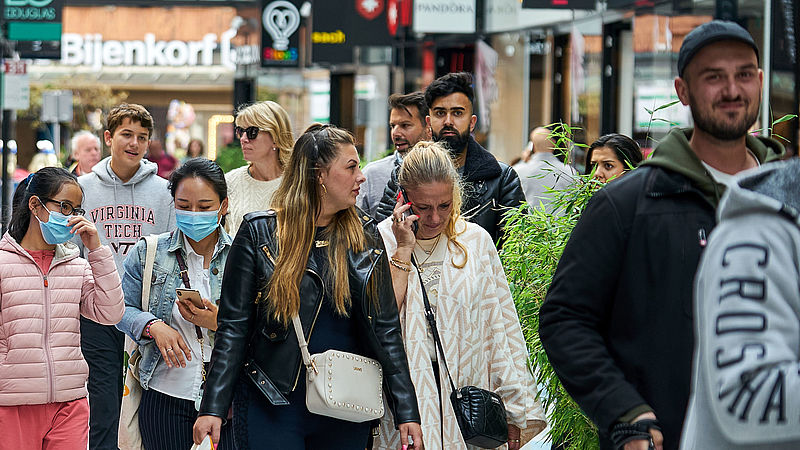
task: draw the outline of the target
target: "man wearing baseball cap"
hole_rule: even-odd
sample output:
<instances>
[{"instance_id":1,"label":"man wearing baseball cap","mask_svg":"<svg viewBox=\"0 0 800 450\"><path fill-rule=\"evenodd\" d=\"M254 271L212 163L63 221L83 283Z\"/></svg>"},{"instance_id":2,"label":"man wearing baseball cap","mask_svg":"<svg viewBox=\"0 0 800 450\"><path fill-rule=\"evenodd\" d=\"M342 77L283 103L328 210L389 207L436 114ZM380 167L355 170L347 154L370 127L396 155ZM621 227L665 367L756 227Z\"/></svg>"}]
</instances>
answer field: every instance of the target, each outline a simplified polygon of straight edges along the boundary
<instances>
[{"instance_id":1,"label":"man wearing baseball cap","mask_svg":"<svg viewBox=\"0 0 800 450\"><path fill-rule=\"evenodd\" d=\"M758 65L758 49L748 32L733 22L713 21L696 28L685 37L679 56L675 88L682 103L690 107L695 128L674 129L658 144L652 157L630 174L596 192L574 230L562 256L540 314L540 335L549 359L565 387L599 429L601 449L678 449L690 388L693 345L692 302L693 277L708 235L715 225L715 209L733 174L780 158L784 149L773 139L753 137L747 133L758 117L763 75Z\"/></svg>"}]
</instances>

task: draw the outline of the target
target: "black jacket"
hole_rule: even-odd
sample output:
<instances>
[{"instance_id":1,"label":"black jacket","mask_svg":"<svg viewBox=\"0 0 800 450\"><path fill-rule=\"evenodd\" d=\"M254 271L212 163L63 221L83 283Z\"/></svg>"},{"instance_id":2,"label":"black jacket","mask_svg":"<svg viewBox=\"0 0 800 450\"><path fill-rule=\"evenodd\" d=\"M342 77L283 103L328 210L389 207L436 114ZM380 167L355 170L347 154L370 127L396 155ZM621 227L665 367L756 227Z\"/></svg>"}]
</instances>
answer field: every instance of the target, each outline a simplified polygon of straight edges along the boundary
<instances>
[{"instance_id":1,"label":"black jacket","mask_svg":"<svg viewBox=\"0 0 800 450\"><path fill-rule=\"evenodd\" d=\"M652 409L661 423L665 449L677 449L689 395L693 346L692 299L694 276L705 241L715 224L715 206L725 187L713 182L688 145L689 131L672 132L657 148L655 160L610 183L593 197L576 226L565 249L540 312L540 337L552 365L568 392L598 427L602 449L612 449L608 436L609 429L625 415L639 408ZM762 162L777 158L781 146L772 147L774 141L764 142L748 139L748 146Z\"/></svg>"},{"instance_id":2,"label":"black jacket","mask_svg":"<svg viewBox=\"0 0 800 450\"><path fill-rule=\"evenodd\" d=\"M276 230L277 216L273 210L247 214L230 250L222 287L216 338L204 394L199 414L225 417L231 402L235 385L242 375L253 383L273 406L288 404L284 396L294 390L300 379L302 360L296 337L291 324L286 327L272 319L265 308L266 301L255 302L258 297L264 294L278 254ZM384 379L384 400L393 413L397 424L420 421L415 392L409 373L387 257L373 219L361 212L361 216L368 239L368 249L359 253L349 252L348 259L352 306L351 318L356 321L368 356L376 359L381 363ZM322 279L312 257L300 284L300 317L307 340L313 339L313 327L323 299ZM377 308L373 300L373 283L380 303Z\"/></svg>"},{"instance_id":3,"label":"black jacket","mask_svg":"<svg viewBox=\"0 0 800 450\"><path fill-rule=\"evenodd\" d=\"M517 172L505 163L497 161L495 157L470 137L466 153L465 165L460 171L465 185L462 212L464 218L479 225L490 233L496 245L502 236L502 215L507 208L517 208L525 198ZM394 168L375 215L377 220L381 221L390 216L394 210L399 189L398 176L399 168Z\"/></svg>"}]
</instances>

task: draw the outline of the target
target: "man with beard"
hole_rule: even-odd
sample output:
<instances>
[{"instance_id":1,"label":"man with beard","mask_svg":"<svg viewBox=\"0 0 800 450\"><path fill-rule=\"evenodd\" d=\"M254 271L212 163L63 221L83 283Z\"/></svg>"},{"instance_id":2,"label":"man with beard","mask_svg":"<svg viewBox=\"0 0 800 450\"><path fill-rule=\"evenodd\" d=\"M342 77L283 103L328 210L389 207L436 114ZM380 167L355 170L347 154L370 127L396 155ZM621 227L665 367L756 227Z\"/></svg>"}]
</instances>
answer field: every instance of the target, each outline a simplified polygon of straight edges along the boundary
<instances>
[{"instance_id":1,"label":"man with beard","mask_svg":"<svg viewBox=\"0 0 800 450\"><path fill-rule=\"evenodd\" d=\"M427 110L423 93L418 91L408 94L393 94L389 97L391 138L395 148L393 154L379 160L371 162L364 167L363 173L367 180L361 185L357 205L370 214L374 215L389 180L394 169L400 166L403 157L418 141L430 139L429 128L426 124L425 118Z\"/></svg>"},{"instance_id":2,"label":"man with beard","mask_svg":"<svg viewBox=\"0 0 800 450\"><path fill-rule=\"evenodd\" d=\"M502 234L502 215L507 208L517 208L525 199L518 176L512 168L505 163L500 162L471 136L478 118L473 113L473 103L474 95L471 75L462 72L447 74L437 79L428 86L425 92L425 101L429 108L426 120L431 129L433 140L446 143L465 185L462 213L468 220L481 226L491 235L496 245L499 245ZM396 203L398 190L396 174L392 175L376 215L381 220L390 215Z\"/></svg>"},{"instance_id":3,"label":"man with beard","mask_svg":"<svg viewBox=\"0 0 800 450\"><path fill-rule=\"evenodd\" d=\"M656 449L677 449L689 395L693 346L692 283L702 250L715 223L715 209L731 175L779 158L784 150L775 140L753 137L747 133L757 118L761 96L762 73L758 66L758 50L750 34L734 22L712 21L697 28L686 36L679 53L676 90L681 102L691 108L695 129L673 129L656 147L653 157L621 179L597 191L580 218L563 253L541 311L539 335L552 365L569 393L598 427L601 448L647 449L652 443Z\"/></svg>"}]
</instances>

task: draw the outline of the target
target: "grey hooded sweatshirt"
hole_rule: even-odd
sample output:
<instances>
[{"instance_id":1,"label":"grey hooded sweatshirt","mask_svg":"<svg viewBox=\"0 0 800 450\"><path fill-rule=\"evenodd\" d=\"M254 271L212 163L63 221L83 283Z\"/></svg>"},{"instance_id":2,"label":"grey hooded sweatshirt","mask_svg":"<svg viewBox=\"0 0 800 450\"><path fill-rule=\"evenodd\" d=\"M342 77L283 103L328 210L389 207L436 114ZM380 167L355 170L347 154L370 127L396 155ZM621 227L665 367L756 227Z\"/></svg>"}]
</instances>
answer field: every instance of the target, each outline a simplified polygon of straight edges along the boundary
<instances>
[{"instance_id":1,"label":"grey hooded sweatshirt","mask_svg":"<svg viewBox=\"0 0 800 450\"><path fill-rule=\"evenodd\" d=\"M691 396L681 444L681 449L776 450L800 449L800 214L800 161L796 158L788 162L777 163L740 174L724 195L717 212L719 222L702 257L695 283L695 330L696 338Z\"/></svg>"},{"instance_id":2,"label":"grey hooded sweatshirt","mask_svg":"<svg viewBox=\"0 0 800 450\"><path fill-rule=\"evenodd\" d=\"M83 208L88 219L96 225L102 243L111 247L119 274L123 275L122 262L141 236L166 232L174 228L175 218L173 203L166 180L157 176L157 165L144 159L140 163L139 169L129 181L123 183L110 168L111 157L107 157L95 165L91 173L79 177L79 182L84 190Z\"/></svg>"}]
</instances>

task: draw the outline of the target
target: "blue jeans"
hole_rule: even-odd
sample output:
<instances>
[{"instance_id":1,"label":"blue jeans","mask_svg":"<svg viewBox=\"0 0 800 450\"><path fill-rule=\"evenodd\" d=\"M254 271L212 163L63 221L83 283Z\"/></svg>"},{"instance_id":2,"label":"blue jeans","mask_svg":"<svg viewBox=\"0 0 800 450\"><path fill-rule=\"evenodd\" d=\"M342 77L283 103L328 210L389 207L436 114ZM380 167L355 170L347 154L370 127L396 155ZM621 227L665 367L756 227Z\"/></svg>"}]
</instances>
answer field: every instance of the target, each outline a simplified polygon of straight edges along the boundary
<instances>
[{"instance_id":1,"label":"blue jeans","mask_svg":"<svg viewBox=\"0 0 800 450\"><path fill-rule=\"evenodd\" d=\"M365 450L370 432L370 422L358 423L350 422L310 413L305 406L305 374L302 373L296 390L287 396L289 406L275 406L270 404L259 391L250 385L250 381L240 379L234 402L234 425L237 435L236 441L239 445L239 450L254 449L307 450ZM244 442L249 443L249 447L242 446Z\"/></svg>"}]
</instances>

